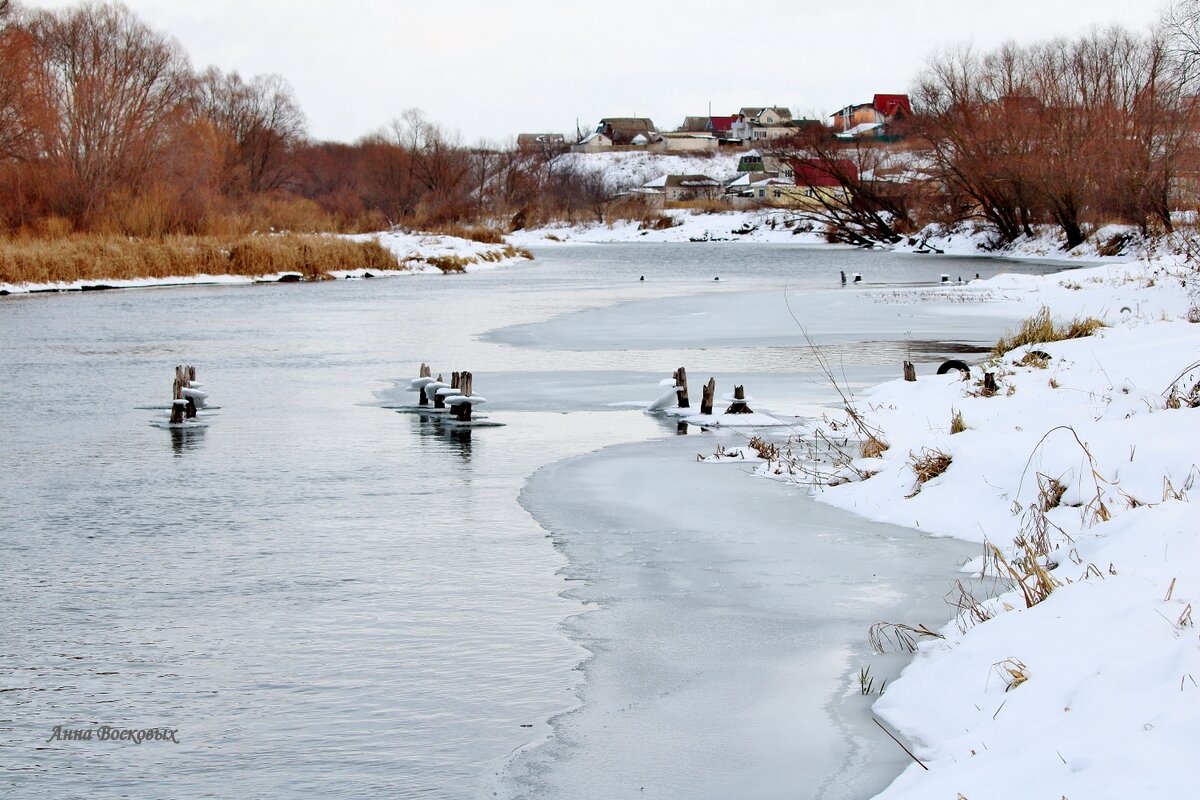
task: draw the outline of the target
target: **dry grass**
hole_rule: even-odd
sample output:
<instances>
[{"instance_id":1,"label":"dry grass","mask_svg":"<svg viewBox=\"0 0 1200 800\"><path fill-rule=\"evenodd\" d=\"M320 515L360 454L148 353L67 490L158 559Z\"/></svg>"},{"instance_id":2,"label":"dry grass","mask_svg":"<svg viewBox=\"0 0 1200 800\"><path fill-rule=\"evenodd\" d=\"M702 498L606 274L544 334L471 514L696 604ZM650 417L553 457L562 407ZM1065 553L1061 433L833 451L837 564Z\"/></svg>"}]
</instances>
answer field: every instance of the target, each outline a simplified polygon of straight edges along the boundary
<instances>
[{"instance_id":1,"label":"dry grass","mask_svg":"<svg viewBox=\"0 0 1200 800\"><path fill-rule=\"evenodd\" d=\"M281 272L300 272L310 279L321 278L331 271L356 269L385 270L402 269L393 254L373 240L358 242L332 236L310 235L247 236L229 240L213 237L176 236L145 240L116 236L83 235L51 240L0 240L0 283L44 283L181 277L199 274L257 276Z\"/></svg>"},{"instance_id":2,"label":"dry grass","mask_svg":"<svg viewBox=\"0 0 1200 800\"><path fill-rule=\"evenodd\" d=\"M917 479L918 487L924 484L945 472L952 462L952 457L941 450L924 447L919 455L910 452L910 465Z\"/></svg>"},{"instance_id":3,"label":"dry grass","mask_svg":"<svg viewBox=\"0 0 1200 800\"><path fill-rule=\"evenodd\" d=\"M863 458L877 458L889 449L889 445L879 437L870 433L862 443L860 453Z\"/></svg>"},{"instance_id":4,"label":"dry grass","mask_svg":"<svg viewBox=\"0 0 1200 800\"><path fill-rule=\"evenodd\" d=\"M962 412L957 409L952 409L952 414L950 428L950 434L952 435L966 431L966 427Z\"/></svg>"},{"instance_id":5,"label":"dry grass","mask_svg":"<svg viewBox=\"0 0 1200 800\"><path fill-rule=\"evenodd\" d=\"M504 232L495 228L482 225L466 225L458 223L451 223L438 226L429 232L435 234L455 237L486 244L505 244Z\"/></svg>"},{"instance_id":6,"label":"dry grass","mask_svg":"<svg viewBox=\"0 0 1200 800\"><path fill-rule=\"evenodd\" d=\"M1055 325L1051 319L1049 308L1043 307L1033 316L1022 323L1016 332L1011 332L997 342L993 350L994 355L999 356L1023 345L1044 343L1084 337L1091 335L1104 326L1103 322L1091 317L1074 319L1065 325Z\"/></svg>"}]
</instances>

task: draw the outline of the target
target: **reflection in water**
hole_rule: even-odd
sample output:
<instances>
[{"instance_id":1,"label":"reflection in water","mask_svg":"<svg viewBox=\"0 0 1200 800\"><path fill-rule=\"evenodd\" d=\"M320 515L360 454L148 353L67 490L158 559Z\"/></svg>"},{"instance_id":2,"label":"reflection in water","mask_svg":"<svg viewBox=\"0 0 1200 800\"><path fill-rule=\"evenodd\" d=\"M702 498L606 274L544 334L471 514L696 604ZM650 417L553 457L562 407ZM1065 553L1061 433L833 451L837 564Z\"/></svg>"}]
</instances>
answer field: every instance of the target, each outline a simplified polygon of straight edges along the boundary
<instances>
[{"instance_id":1,"label":"reflection in water","mask_svg":"<svg viewBox=\"0 0 1200 800\"><path fill-rule=\"evenodd\" d=\"M186 452L199 450L202 445L206 428L202 426L185 427L169 427L172 449L176 456L181 456Z\"/></svg>"},{"instance_id":2,"label":"reflection in water","mask_svg":"<svg viewBox=\"0 0 1200 800\"><path fill-rule=\"evenodd\" d=\"M413 430L420 435L419 442L432 444L440 450L445 442L445 449L455 453L465 462L469 462L472 449L472 428L449 423L446 412L439 411L405 410L396 413L408 413L414 421Z\"/></svg>"}]
</instances>

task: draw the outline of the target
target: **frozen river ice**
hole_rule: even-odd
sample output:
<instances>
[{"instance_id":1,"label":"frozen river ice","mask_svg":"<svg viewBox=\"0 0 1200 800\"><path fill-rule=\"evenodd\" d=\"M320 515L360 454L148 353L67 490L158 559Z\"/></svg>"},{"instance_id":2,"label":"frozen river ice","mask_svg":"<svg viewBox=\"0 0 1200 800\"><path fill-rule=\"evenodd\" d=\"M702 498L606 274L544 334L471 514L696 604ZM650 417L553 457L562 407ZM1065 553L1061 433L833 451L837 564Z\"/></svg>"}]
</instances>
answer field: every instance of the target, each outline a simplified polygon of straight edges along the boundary
<instances>
[{"instance_id":1,"label":"frozen river ice","mask_svg":"<svg viewBox=\"0 0 1200 800\"><path fill-rule=\"evenodd\" d=\"M929 361L996 338L1004 317L965 319L912 299L905 286L933 284L951 261L842 250L715 244L560 248L527 266L473 275L279 286L175 288L134 292L10 297L0 305L0 552L0 795L15 797L137 794L174 797L259 796L549 797L684 797L863 796L901 768L894 746L862 730L866 701L845 691L866 659L881 673L895 666L865 654L866 627L881 617L940 621L940 594L955 565L955 547L836 514L783 487L741 475L737 466L695 464L717 436L681 436L628 405L657 395L657 381L682 364L696 380L744 381L764 406L786 411L832 400L786 313L785 295L830 350L851 386L892 376L903 356ZM471 369L498 427L461 434L383 407L410 399L396 389L423 360L442 371ZM149 426L178 362L194 363L220 411L208 428L182 437ZM55 726L178 727L178 746L47 740ZM886 299L836 284L840 268L897 291ZM963 272L1048 271L1046 267L971 261Z\"/></svg>"}]
</instances>

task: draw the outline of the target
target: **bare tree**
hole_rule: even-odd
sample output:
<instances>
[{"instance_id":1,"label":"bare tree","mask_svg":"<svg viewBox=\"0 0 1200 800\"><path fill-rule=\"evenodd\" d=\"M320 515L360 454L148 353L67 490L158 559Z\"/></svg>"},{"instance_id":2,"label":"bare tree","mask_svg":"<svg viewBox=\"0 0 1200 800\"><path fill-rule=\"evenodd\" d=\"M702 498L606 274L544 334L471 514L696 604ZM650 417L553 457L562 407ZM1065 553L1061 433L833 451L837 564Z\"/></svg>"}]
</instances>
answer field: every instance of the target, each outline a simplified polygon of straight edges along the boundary
<instances>
[{"instance_id":1,"label":"bare tree","mask_svg":"<svg viewBox=\"0 0 1200 800\"><path fill-rule=\"evenodd\" d=\"M211 124L227 138L224 182L226 192L232 194L269 192L286 186L295 176L295 165L292 157L295 146L304 139L305 118L287 81L278 75L260 75L246 83L237 72L224 73L211 66L197 78L194 100L197 115Z\"/></svg>"},{"instance_id":2,"label":"bare tree","mask_svg":"<svg viewBox=\"0 0 1200 800\"><path fill-rule=\"evenodd\" d=\"M37 68L32 78L35 90L48 111L38 128L39 148L56 173L63 212L77 221L89 221L108 193L120 186L137 188L144 180L168 138L166 134L171 124L180 118L189 87L188 61L176 42L152 30L123 5L84 5L58 12L37 12L31 16L29 26Z\"/></svg>"}]
</instances>

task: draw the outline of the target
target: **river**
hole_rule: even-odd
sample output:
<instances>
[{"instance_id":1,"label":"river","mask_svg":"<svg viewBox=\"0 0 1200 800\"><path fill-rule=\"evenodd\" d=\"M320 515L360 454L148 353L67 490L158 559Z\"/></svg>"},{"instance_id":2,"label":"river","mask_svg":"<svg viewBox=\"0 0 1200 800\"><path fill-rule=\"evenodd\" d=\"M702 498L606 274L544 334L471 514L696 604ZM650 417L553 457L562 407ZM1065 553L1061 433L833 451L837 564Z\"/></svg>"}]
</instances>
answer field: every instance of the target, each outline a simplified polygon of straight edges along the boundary
<instances>
[{"instance_id":1,"label":"river","mask_svg":"<svg viewBox=\"0 0 1200 800\"><path fill-rule=\"evenodd\" d=\"M697 380L744 381L761 405L783 411L831 402L835 394L814 365L804 333L831 355L848 387L898 375L900 358L931 361L993 341L1006 323L919 300L909 287L934 285L942 272L1051 271L1052 267L803 247L717 244L554 246L529 265L464 275L240 287L202 287L7 297L0 301L0 663L0 793L5 796L338 797L865 797L902 768L904 755L866 730L867 700L851 689L861 666L894 672L898 664L869 654L865 629L879 619L944 620L941 598L962 547L858 520L815 503L794 488L750 478L740 467L695 463L727 435L682 435L636 409L678 365ZM396 407L412 398L400 390L423 360L439 371L471 369L493 427L457 433ZM152 426L168 398L175 363L194 363L217 409L204 428L181 434ZM54 738L54 729L175 728L175 742L79 741ZM838 271L863 274L863 287L839 285Z\"/></svg>"}]
</instances>

